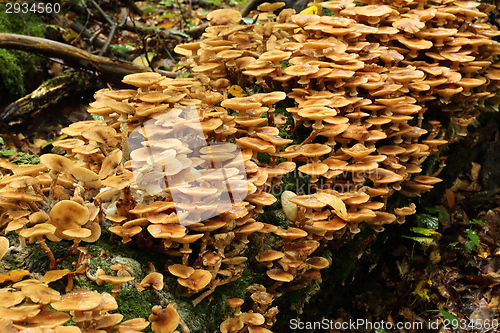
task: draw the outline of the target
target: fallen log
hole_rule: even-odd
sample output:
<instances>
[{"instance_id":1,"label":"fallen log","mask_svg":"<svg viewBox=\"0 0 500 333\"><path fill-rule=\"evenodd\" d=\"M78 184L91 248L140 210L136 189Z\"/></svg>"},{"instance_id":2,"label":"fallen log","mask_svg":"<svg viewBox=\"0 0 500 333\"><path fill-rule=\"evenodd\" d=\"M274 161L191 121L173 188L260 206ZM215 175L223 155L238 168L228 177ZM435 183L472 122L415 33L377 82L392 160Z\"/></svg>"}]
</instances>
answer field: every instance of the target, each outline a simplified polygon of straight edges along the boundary
<instances>
[{"instance_id":1,"label":"fallen log","mask_svg":"<svg viewBox=\"0 0 500 333\"><path fill-rule=\"evenodd\" d=\"M34 37L15 34L0 33L0 48L21 50L63 60L68 65L72 67L83 68L93 72L95 71L115 76L121 77L128 74L134 73L151 71L150 68L119 60L112 60L108 58L92 54L73 46L58 42L41 38ZM175 77L180 74L185 74L161 70L155 71L167 77Z\"/></svg>"}]
</instances>

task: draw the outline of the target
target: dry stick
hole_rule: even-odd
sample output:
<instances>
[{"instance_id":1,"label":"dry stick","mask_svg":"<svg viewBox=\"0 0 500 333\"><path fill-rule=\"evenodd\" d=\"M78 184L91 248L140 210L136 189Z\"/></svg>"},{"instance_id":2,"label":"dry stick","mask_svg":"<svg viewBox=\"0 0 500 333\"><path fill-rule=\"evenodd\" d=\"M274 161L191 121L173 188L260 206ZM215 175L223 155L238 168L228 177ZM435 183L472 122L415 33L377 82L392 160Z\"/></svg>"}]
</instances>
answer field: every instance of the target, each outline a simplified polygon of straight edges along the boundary
<instances>
[{"instance_id":1,"label":"dry stick","mask_svg":"<svg viewBox=\"0 0 500 333\"><path fill-rule=\"evenodd\" d=\"M133 0L124 0L124 1L128 6L130 10L131 10L133 14L140 16L142 16L143 13L141 9L138 8L135 4Z\"/></svg>"},{"instance_id":2,"label":"dry stick","mask_svg":"<svg viewBox=\"0 0 500 333\"><path fill-rule=\"evenodd\" d=\"M250 12L250 11L254 9L260 4L264 1L262 0L248 0L243 7L240 12L241 13L242 17L246 17Z\"/></svg>"},{"instance_id":3,"label":"dry stick","mask_svg":"<svg viewBox=\"0 0 500 333\"><path fill-rule=\"evenodd\" d=\"M123 61L115 61L105 57L94 55L75 47L62 43L42 38L33 37L14 34L0 33L0 48L22 50L47 56L62 59L68 62L68 66L79 67L87 69L91 71L96 71L116 76L122 76L133 73L144 72L150 72L149 68ZM165 71L161 70L157 70L157 72L167 77L175 78L179 75L187 73Z\"/></svg>"},{"instance_id":4,"label":"dry stick","mask_svg":"<svg viewBox=\"0 0 500 333\"><path fill-rule=\"evenodd\" d=\"M124 7L121 11L122 20L117 24L115 23L114 22L111 29L107 40L104 46L101 50L99 54L100 55L102 55L106 53L110 46L115 34L116 34L117 28L121 27L125 24L127 16L126 8L125 10Z\"/></svg>"},{"instance_id":5,"label":"dry stick","mask_svg":"<svg viewBox=\"0 0 500 333\"><path fill-rule=\"evenodd\" d=\"M97 38L96 39L97 35L101 32L99 30L94 34L92 34L81 25L80 24L75 22L71 22L69 27L75 31L85 38L88 39L91 44L98 48L103 48L105 44L104 42Z\"/></svg>"},{"instance_id":6,"label":"dry stick","mask_svg":"<svg viewBox=\"0 0 500 333\"><path fill-rule=\"evenodd\" d=\"M117 24L112 20L109 17L102 9L94 0L89 0L89 1L97 10L100 14L107 22L111 27L107 40L102 49L100 50L99 55L101 56L106 53L116 32L117 26Z\"/></svg>"}]
</instances>

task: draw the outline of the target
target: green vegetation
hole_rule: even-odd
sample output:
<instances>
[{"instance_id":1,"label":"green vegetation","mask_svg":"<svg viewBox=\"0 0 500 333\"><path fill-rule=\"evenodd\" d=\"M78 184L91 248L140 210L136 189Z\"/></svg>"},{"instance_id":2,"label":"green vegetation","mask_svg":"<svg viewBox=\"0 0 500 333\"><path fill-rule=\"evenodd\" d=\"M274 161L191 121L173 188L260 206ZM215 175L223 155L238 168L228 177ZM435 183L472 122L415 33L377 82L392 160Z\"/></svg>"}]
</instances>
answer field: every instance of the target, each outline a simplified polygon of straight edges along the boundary
<instances>
[{"instance_id":1,"label":"green vegetation","mask_svg":"<svg viewBox=\"0 0 500 333\"><path fill-rule=\"evenodd\" d=\"M38 164L40 163L40 159L36 156L32 155L28 153L21 152L17 152L13 150L0 150L0 156L2 156L11 157L10 162L16 164Z\"/></svg>"},{"instance_id":2,"label":"green vegetation","mask_svg":"<svg viewBox=\"0 0 500 333\"><path fill-rule=\"evenodd\" d=\"M0 97L4 102L8 101L12 101L22 96L26 93L25 89L26 83L32 82L35 74L40 67L40 58L34 55L21 51L0 49ZM28 35L35 37L44 37L45 28L40 21L38 16L31 13L14 13L6 14L6 4L0 4L0 31L4 33L8 33Z\"/></svg>"}]
</instances>

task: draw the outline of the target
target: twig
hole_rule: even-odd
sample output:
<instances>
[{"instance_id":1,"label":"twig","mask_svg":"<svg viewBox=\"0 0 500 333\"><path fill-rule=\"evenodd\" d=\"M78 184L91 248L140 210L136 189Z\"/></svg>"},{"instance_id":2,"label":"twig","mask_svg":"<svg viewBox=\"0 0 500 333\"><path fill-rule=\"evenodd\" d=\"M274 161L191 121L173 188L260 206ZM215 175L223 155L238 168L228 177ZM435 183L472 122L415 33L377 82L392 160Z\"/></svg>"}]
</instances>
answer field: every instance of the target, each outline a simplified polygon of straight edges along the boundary
<instances>
[{"instance_id":1,"label":"twig","mask_svg":"<svg viewBox=\"0 0 500 333\"><path fill-rule=\"evenodd\" d=\"M242 17L246 17L250 12L250 11L254 9L260 4L264 1L262 0L248 0L243 7L240 12L241 13Z\"/></svg>"},{"instance_id":2,"label":"twig","mask_svg":"<svg viewBox=\"0 0 500 333\"><path fill-rule=\"evenodd\" d=\"M27 25L26 21L22 13L22 11L19 13L22 20L24 24L26 30L26 34L29 36L31 36L29 30L28 26Z\"/></svg>"},{"instance_id":3,"label":"twig","mask_svg":"<svg viewBox=\"0 0 500 333\"><path fill-rule=\"evenodd\" d=\"M184 22L187 27L187 25L188 23L186 17L185 19L184 13L182 9L178 0L175 0L177 6L180 12L182 19ZM181 31L183 28L181 24L181 26Z\"/></svg>"},{"instance_id":4,"label":"twig","mask_svg":"<svg viewBox=\"0 0 500 333\"><path fill-rule=\"evenodd\" d=\"M94 0L89 0L89 1L97 10L101 15L107 22L111 27L108 37L105 44L104 45L101 49L99 53L100 57L101 56L106 53L113 39L116 32L117 26L117 24L112 20L111 19Z\"/></svg>"},{"instance_id":5,"label":"twig","mask_svg":"<svg viewBox=\"0 0 500 333\"><path fill-rule=\"evenodd\" d=\"M97 36L100 32L100 30L99 29L96 33L92 34L81 25L80 24L75 22L71 22L70 24L70 28L72 29L80 35L89 40L89 42L93 45L98 48L100 48L104 47L104 42L97 38Z\"/></svg>"},{"instance_id":6,"label":"twig","mask_svg":"<svg viewBox=\"0 0 500 333\"><path fill-rule=\"evenodd\" d=\"M96 9L102 17L106 20L108 24L113 25L114 23L102 9L94 0L89 0L89 1Z\"/></svg>"},{"instance_id":7,"label":"twig","mask_svg":"<svg viewBox=\"0 0 500 333\"><path fill-rule=\"evenodd\" d=\"M141 9L140 9L135 5L134 1L130 0L124 0L124 1L127 5L133 14L137 15L142 16L143 13Z\"/></svg>"},{"instance_id":8,"label":"twig","mask_svg":"<svg viewBox=\"0 0 500 333\"><path fill-rule=\"evenodd\" d=\"M150 69L154 72L155 72L155 70L152 65L149 58L147 47L147 41L148 35L147 35L142 38L142 44L144 53L143 53L145 57L147 63Z\"/></svg>"}]
</instances>

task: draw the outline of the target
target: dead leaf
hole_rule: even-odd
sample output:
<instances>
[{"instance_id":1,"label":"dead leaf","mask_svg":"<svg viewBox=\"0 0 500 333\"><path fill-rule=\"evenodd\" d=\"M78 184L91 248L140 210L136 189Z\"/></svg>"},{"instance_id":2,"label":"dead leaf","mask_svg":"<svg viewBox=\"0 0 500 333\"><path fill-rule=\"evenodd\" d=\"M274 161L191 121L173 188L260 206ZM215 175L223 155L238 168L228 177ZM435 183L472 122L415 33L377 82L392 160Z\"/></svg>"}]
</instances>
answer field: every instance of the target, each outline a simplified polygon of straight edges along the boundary
<instances>
[{"instance_id":1,"label":"dead leaf","mask_svg":"<svg viewBox=\"0 0 500 333\"><path fill-rule=\"evenodd\" d=\"M448 205L448 206L452 212L453 211L455 210L455 196L453 192L449 189L446 189L446 197Z\"/></svg>"},{"instance_id":2,"label":"dead leaf","mask_svg":"<svg viewBox=\"0 0 500 333\"><path fill-rule=\"evenodd\" d=\"M347 218L347 212L346 207L343 201L338 197L334 195L325 193L318 193L314 195L317 199L323 203L328 205L333 208L337 216L344 220L348 219Z\"/></svg>"},{"instance_id":3,"label":"dead leaf","mask_svg":"<svg viewBox=\"0 0 500 333\"><path fill-rule=\"evenodd\" d=\"M228 90L229 93L235 97L245 97L249 95L244 91L244 89L243 88L237 85L232 85Z\"/></svg>"},{"instance_id":4,"label":"dead leaf","mask_svg":"<svg viewBox=\"0 0 500 333\"><path fill-rule=\"evenodd\" d=\"M432 281L431 280L427 278L424 278L419 281L419 282L412 293L413 294L428 302L430 301L429 295L427 294L428 290L425 287L425 285L429 285L430 286L432 285Z\"/></svg>"}]
</instances>

